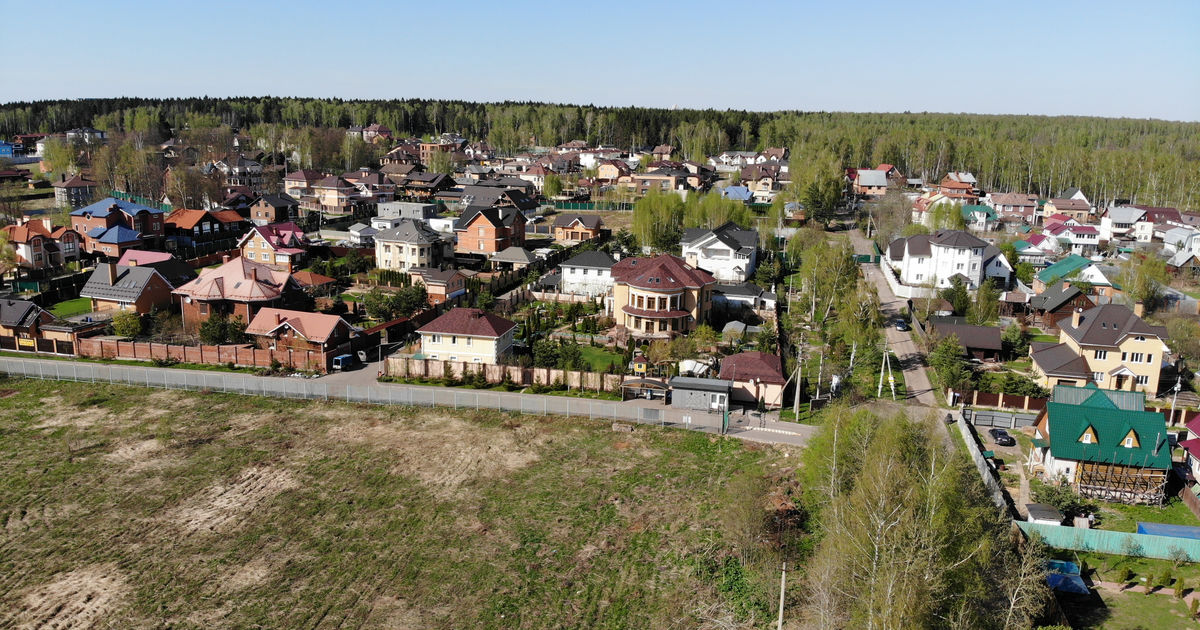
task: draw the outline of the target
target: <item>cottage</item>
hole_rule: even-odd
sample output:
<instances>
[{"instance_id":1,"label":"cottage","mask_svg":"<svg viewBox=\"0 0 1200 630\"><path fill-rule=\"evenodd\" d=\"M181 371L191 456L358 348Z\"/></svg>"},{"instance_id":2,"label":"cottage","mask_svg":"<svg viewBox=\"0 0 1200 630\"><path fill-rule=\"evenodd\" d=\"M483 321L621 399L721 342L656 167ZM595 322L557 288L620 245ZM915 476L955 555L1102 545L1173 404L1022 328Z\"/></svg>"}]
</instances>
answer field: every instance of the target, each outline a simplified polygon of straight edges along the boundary
<instances>
[{"instance_id":1,"label":"cottage","mask_svg":"<svg viewBox=\"0 0 1200 630\"><path fill-rule=\"evenodd\" d=\"M1040 385L1047 387L1062 384L1077 384L1092 383L1104 389L1146 392L1154 396L1158 391L1161 368L1169 352L1165 342L1167 335L1164 327L1148 325L1140 316L1140 304L1134 311L1121 304L1104 304L1084 311L1078 307L1068 320L1059 320L1059 344L1031 346L1032 367Z\"/></svg>"},{"instance_id":2,"label":"cottage","mask_svg":"<svg viewBox=\"0 0 1200 630\"><path fill-rule=\"evenodd\" d=\"M516 324L499 316L474 308L454 308L417 330L421 337L422 355L426 358L492 365L500 363L511 352Z\"/></svg>"},{"instance_id":3,"label":"cottage","mask_svg":"<svg viewBox=\"0 0 1200 630\"><path fill-rule=\"evenodd\" d=\"M596 250L590 250L581 253L560 264L561 276L560 290L564 293L582 294L591 297L608 294L612 290L613 282L611 270L616 261L609 254Z\"/></svg>"},{"instance_id":4,"label":"cottage","mask_svg":"<svg viewBox=\"0 0 1200 630\"><path fill-rule=\"evenodd\" d=\"M167 279L151 266L132 265L128 266L111 263L102 263L97 266L80 292L80 296L91 299L91 308L93 312L124 310L132 311L141 314L149 314L157 308L166 308L171 304L173 287Z\"/></svg>"},{"instance_id":5,"label":"cottage","mask_svg":"<svg viewBox=\"0 0 1200 630\"><path fill-rule=\"evenodd\" d=\"M239 240L238 245L243 257L248 260L279 267L290 272L299 265L306 255L309 241L303 230L293 223L287 223L256 226L249 231Z\"/></svg>"},{"instance_id":6,"label":"cottage","mask_svg":"<svg viewBox=\"0 0 1200 630\"><path fill-rule=\"evenodd\" d=\"M33 340L41 337L40 327L54 321L54 316L30 301L7 298L0 298L0 337L14 337L18 339L18 349L33 349ZM20 340L28 340L25 344Z\"/></svg>"},{"instance_id":7,"label":"cottage","mask_svg":"<svg viewBox=\"0 0 1200 630\"><path fill-rule=\"evenodd\" d=\"M299 201L288 194L269 194L258 197L250 207L250 220L255 225L261 226L276 223L293 222L299 220L299 211L300 205Z\"/></svg>"},{"instance_id":8,"label":"cottage","mask_svg":"<svg viewBox=\"0 0 1200 630\"><path fill-rule=\"evenodd\" d=\"M76 209L91 203L98 187L98 183L87 179L78 174L68 179L64 174L59 181L53 183L55 198L55 204L59 207L69 207Z\"/></svg>"},{"instance_id":9,"label":"cottage","mask_svg":"<svg viewBox=\"0 0 1200 630\"><path fill-rule=\"evenodd\" d=\"M437 305L453 299L465 293L467 276L461 271L453 269L445 270L420 267L409 268L409 272L415 280L425 285L427 292L427 300L430 305Z\"/></svg>"},{"instance_id":10,"label":"cottage","mask_svg":"<svg viewBox=\"0 0 1200 630\"><path fill-rule=\"evenodd\" d=\"M447 244L440 233L433 230L424 220L404 218L394 227L380 231L374 235L376 267L384 269L407 270L416 267L438 267L447 256Z\"/></svg>"},{"instance_id":11,"label":"cottage","mask_svg":"<svg viewBox=\"0 0 1200 630\"><path fill-rule=\"evenodd\" d=\"M999 359L1002 350L1001 333L1000 328L992 326L982 326L963 324L949 318L932 318L930 322L932 329L932 336L937 339L943 339L952 336L957 338L965 356L976 360L994 361Z\"/></svg>"},{"instance_id":12,"label":"cottage","mask_svg":"<svg viewBox=\"0 0 1200 630\"><path fill-rule=\"evenodd\" d=\"M719 281L732 283L743 282L752 277L756 268L759 233L755 230L745 229L732 222L728 222L713 229L697 228L684 229L681 241L682 254L684 259L688 264L709 272Z\"/></svg>"},{"instance_id":13,"label":"cottage","mask_svg":"<svg viewBox=\"0 0 1200 630\"><path fill-rule=\"evenodd\" d=\"M937 288L950 287L955 276L960 276L970 289L976 289L988 279L994 279L999 286L1007 286L1013 271L1006 258L998 248L975 236L960 230L940 230L931 235L920 234L895 240L888 246L887 264L899 274L901 283L914 286L928 285Z\"/></svg>"},{"instance_id":14,"label":"cottage","mask_svg":"<svg viewBox=\"0 0 1200 630\"><path fill-rule=\"evenodd\" d=\"M182 322L185 330L195 330L212 315L219 314L240 318L248 323L258 311L266 307L285 308L306 302L307 296L288 271L244 258L239 257L227 261L217 268L202 269L197 278L178 288L173 292L181 297Z\"/></svg>"},{"instance_id":15,"label":"cottage","mask_svg":"<svg viewBox=\"0 0 1200 630\"><path fill-rule=\"evenodd\" d=\"M83 240L80 234L68 227L53 225L51 218L23 219L18 224L3 226L0 230L5 233L8 243L13 247L17 264L20 268L34 270L56 268L81 257Z\"/></svg>"},{"instance_id":16,"label":"cottage","mask_svg":"<svg viewBox=\"0 0 1200 630\"><path fill-rule=\"evenodd\" d=\"M886 172L878 170L859 169L856 173L853 184L853 190L856 195L871 197L880 197L886 194L889 183Z\"/></svg>"},{"instance_id":17,"label":"cottage","mask_svg":"<svg viewBox=\"0 0 1200 630\"><path fill-rule=\"evenodd\" d=\"M459 219L454 230L458 240L454 251L465 253L470 253L487 255L496 253L513 246L523 246L525 241L525 232L526 218L519 209L513 207L469 206Z\"/></svg>"},{"instance_id":18,"label":"cottage","mask_svg":"<svg viewBox=\"0 0 1200 630\"><path fill-rule=\"evenodd\" d=\"M554 228L554 237L556 241L567 243L576 243L597 238L601 235L603 224L602 218L598 215L564 214L555 217Z\"/></svg>"},{"instance_id":19,"label":"cottage","mask_svg":"<svg viewBox=\"0 0 1200 630\"><path fill-rule=\"evenodd\" d=\"M1034 296L1030 301L1030 305L1035 322L1044 329L1048 330L1057 328L1058 322L1064 319L1069 319L1077 309L1087 310L1095 306L1094 302L1078 288L1059 281L1042 293Z\"/></svg>"},{"instance_id":20,"label":"cottage","mask_svg":"<svg viewBox=\"0 0 1200 630\"><path fill-rule=\"evenodd\" d=\"M721 362L720 379L732 382L732 397L734 401L755 405L759 404L771 410L782 407L784 386L787 382L779 356L764 352L753 351L740 353L724 358Z\"/></svg>"},{"instance_id":21,"label":"cottage","mask_svg":"<svg viewBox=\"0 0 1200 630\"><path fill-rule=\"evenodd\" d=\"M348 342L362 331L339 316L334 315L274 308L262 308L246 326L246 334L254 338L259 348L273 350L288 350L322 352L328 352Z\"/></svg>"},{"instance_id":22,"label":"cottage","mask_svg":"<svg viewBox=\"0 0 1200 630\"><path fill-rule=\"evenodd\" d=\"M710 273L693 267L680 258L668 254L652 258L630 257L613 264L611 272L614 281L613 302L619 329L634 337L647 338L668 338L693 331L699 323L707 321L712 308L712 297L715 280Z\"/></svg>"}]
</instances>

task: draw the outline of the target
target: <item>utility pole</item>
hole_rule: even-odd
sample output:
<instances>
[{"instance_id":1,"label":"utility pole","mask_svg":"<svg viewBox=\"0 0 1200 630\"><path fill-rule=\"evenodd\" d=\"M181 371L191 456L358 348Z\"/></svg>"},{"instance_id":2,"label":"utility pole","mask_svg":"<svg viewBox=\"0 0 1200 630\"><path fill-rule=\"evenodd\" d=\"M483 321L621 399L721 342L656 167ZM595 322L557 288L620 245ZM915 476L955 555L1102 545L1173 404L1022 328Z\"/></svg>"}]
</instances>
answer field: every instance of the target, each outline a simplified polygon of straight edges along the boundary
<instances>
[{"instance_id":1,"label":"utility pole","mask_svg":"<svg viewBox=\"0 0 1200 630\"><path fill-rule=\"evenodd\" d=\"M780 590L779 611L777 625L777 630L782 630L783 624L783 614L786 579L786 561L783 562L781 577Z\"/></svg>"},{"instance_id":2,"label":"utility pole","mask_svg":"<svg viewBox=\"0 0 1200 630\"><path fill-rule=\"evenodd\" d=\"M895 389L895 383L894 378L890 364L890 360L889 353L885 351L885 355L884 359L887 365L888 369L888 378L891 389L892 397L894 401L896 400Z\"/></svg>"},{"instance_id":3,"label":"utility pole","mask_svg":"<svg viewBox=\"0 0 1200 630\"><path fill-rule=\"evenodd\" d=\"M820 357L818 378L816 388L816 393L815 398L818 399L820 398L820 391L821 383L823 376L823 350Z\"/></svg>"}]
</instances>

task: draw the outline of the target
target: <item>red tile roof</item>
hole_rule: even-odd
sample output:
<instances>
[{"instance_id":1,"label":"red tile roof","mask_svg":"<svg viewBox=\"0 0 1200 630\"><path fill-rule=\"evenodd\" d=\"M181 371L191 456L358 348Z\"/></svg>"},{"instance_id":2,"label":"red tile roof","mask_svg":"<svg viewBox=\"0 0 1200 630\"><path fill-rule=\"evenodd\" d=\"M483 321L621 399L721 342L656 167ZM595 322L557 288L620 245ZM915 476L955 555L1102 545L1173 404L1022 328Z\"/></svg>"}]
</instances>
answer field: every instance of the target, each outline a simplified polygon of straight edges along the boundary
<instances>
[{"instance_id":1,"label":"red tile roof","mask_svg":"<svg viewBox=\"0 0 1200 630\"><path fill-rule=\"evenodd\" d=\"M779 357L765 352L749 351L727 357L721 361L720 379L745 382L754 379L765 383L782 384L786 382Z\"/></svg>"},{"instance_id":2,"label":"red tile roof","mask_svg":"<svg viewBox=\"0 0 1200 630\"><path fill-rule=\"evenodd\" d=\"M419 329L419 333L432 333L453 334L486 337L499 337L516 327L516 323L480 309L470 308L454 308Z\"/></svg>"},{"instance_id":3,"label":"red tile roof","mask_svg":"<svg viewBox=\"0 0 1200 630\"><path fill-rule=\"evenodd\" d=\"M690 266L681 258L671 255L661 255L653 258L632 257L623 259L612 266L611 274L615 281L639 288L654 290L672 290L684 288L699 288L716 282L715 278L707 272Z\"/></svg>"},{"instance_id":4,"label":"red tile roof","mask_svg":"<svg viewBox=\"0 0 1200 630\"><path fill-rule=\"evenodd\" d=\"M307 340L318 343L323 343L328 340L339 325L345 323L341 316L273 308L262 308L246 327L246 334L263 336L272 335L283 326L289 327Z\"/></svg>"}]
</instances>

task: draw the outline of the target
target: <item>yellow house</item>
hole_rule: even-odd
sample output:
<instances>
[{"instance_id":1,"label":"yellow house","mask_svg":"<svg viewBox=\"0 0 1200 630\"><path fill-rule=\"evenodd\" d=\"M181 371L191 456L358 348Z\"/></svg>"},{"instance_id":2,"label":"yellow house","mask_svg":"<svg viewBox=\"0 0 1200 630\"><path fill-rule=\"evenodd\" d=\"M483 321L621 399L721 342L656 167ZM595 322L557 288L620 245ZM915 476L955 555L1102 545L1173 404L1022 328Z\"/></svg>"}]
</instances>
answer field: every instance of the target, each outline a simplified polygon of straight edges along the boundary
<instances>
[{"instance_id":1,"label":"yellow house","mask_svg":"<svg viewBox=\"0 0 1200 630\"><path fill-rule=\"evenodd\" d=\"M1165 342L1167 335L1164 327L1148 325L1141 317L1141 304L1132 309L1118 304L1106 304L1086 310L1076 309L1069 319L1059 320L1060 335L1059 344L1031 344L1033 370L1040 385L1049 388L1059 385L1084 385L1090 382L1103 389L1145 392L1152 396L1158 393L1161 367L1169 352Z\"/></svg>"},{"instance_id":2,"label":"yellow house","mask_svg":"<svg viewBox=\"0 0 1200 630\"><path fill-rule=\"evenodd\" d=\"M476 308L454 308L419 329L424 358L485 364L497 364L512 351L516 323Z\"/></svg>"},{"instance_id":3,"label":"yellow house","mask_svg":"<svg viewBox=\"0 0 1200 630\"><path fill-rule=\"evenodd\" d=\"M613 307L618 326L624 328L631 336L641 338L668 338L692 332L699 323L707 321L712 307L712 295L716 280L710 273L693 267L677 256L663 255L651 258L632 257L621 260L612 267L613 289Z\"/></svg>"}]
</instances>

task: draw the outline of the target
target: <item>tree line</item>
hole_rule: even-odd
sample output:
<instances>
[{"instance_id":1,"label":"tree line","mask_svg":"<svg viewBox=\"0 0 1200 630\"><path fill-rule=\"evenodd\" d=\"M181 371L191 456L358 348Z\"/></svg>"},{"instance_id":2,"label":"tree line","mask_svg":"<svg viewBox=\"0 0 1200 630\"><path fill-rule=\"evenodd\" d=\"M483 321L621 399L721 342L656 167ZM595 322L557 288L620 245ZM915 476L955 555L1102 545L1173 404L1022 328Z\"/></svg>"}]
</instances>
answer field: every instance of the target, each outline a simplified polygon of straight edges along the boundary
<instances>
[{"instance_id":1,"label":"tree line","mask_svg":"<svg viewBox=\"0 0 1200 630\"><path fill-rule=\"evenodd\" d=\"M168 99L120 98L17 102L0 105L0 134L60 131L89 124L110 131L168 130L222 124L241 129L269 123L289 128L337 128L381 122L399 135L423 136L452 131L474 140L486 140L503 153L534 145L549 146L576 139L622 147L673 144L679 156L697 160L728 149L759 150L769 146L790 147L793 161L834 161L845 167L871 167L890 162L910 176L936 180L949 170L973 171L984 189L1054 195L1071 186L1081 187L1092 200L1128 199L1140 203L1200 209L1200 123L1084 117L908 113L895 114L674 109L511 102L488 103L419 99L357 100L266 97Z\"/></svg>"}]
</instances>

